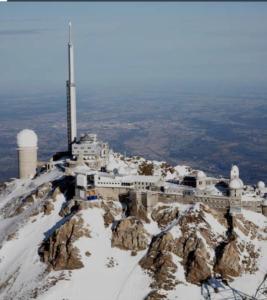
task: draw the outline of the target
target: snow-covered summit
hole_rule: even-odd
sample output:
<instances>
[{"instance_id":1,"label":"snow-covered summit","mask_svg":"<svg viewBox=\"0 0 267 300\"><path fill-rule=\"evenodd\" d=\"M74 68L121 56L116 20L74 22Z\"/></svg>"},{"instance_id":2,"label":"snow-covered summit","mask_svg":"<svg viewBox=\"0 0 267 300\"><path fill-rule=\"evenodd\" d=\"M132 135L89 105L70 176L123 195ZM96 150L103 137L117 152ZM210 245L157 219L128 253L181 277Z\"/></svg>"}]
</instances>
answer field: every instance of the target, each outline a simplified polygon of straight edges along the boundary
<instances>
[{"instance_id":1,"label":"snow-covered summit","mask_svg":"<svg viewBox=\"0 0 267 300\"><path fill-rule=\"evenodd\" d=\"M162 299L204 299L203 288L204 283L212 290L208 277L220 282L219 275L228 281L227 293L242 293L253 296L260 285L266 272L267 253L266 238L266 216L243 210L243 217L236 216L230 220L230 216L224 216L202 204L185 205L177 203L157 205L149 214L134 203L111 201L104 199L93 201L74 201L73 196L74 178L55 168L30 180L16 180L8 184L0 196L0 230L1 234L0 265L0 298L5 300L14 299L68 299L83 300L89 297L98 300L128 299L132 300L164 298ZM135 169L138 174L139 167L145 161L136 158L132 161L113 161L114 168L136 165Z\"/></svg>"}]
</instances>

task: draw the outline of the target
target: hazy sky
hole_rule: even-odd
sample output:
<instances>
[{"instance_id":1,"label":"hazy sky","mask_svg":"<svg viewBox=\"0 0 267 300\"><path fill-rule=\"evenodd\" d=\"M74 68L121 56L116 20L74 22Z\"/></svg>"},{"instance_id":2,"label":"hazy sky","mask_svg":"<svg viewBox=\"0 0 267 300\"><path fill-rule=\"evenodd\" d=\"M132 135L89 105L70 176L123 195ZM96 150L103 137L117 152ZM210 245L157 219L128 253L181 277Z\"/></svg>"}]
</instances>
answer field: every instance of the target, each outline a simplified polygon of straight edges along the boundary
<instances>
[{"instance_id":1,"label":"hazy sky","mask_svg":"<svg viewBox=\"0 0 267 300\"><path fill-rule=\"evenodd\" d=\"M219 2L205 3L132 3L35 3L0 3L0 93L16 92L23 93L64 89L64 84L67 74L66 62L67 58L67 21L72 20L74 35L77 85L84 91L90 87L123 86L142 86L152 84L197 84L226 85L230 84L251 85L264 85L267 78L267 3L223 3Z\"/></svg>"}]
</instances>

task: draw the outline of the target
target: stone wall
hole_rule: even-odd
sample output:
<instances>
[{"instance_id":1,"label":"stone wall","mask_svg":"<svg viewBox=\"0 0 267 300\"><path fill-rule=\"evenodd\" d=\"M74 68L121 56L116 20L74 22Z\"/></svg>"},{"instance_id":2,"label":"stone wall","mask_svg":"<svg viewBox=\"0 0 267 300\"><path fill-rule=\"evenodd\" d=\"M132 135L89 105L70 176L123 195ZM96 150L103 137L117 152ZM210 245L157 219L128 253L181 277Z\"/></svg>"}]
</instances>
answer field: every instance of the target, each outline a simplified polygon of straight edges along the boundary
<instances>
[{"instance_id":1,"label":"stone wall","mask_svg":"<svg viewBox=\"0 0 267 300\"><path fill-rule=\"evenodd\" d=\"M95 190L97 194L101 197L106 199L107 200L119 201L120 195L124 194L129 192L129 189L125 188L113 187L115 188L105 187L96 187Z\"/></svg>"},{"instance_id":2,"label":"stone wall","mask_svg":"<svg viewBox=\"0 0 267 300\"><path fill-rule=\"evenodd\" d=\"M172 203L177 202L185 204L192 204L197 202L201 202L208 205L209 206L214 209L225 212L230 208L230 198L221 196L222 197L210 196L195 196L185 195L169 194L165 194L161 193L163 194L159 194L158 201L164 203ZM231 206L239 206L241 205L240 201L232 200L231 202Z\"/></svg>"},{"instance_id":3,"label":"stone wall","mask_svg":"<svg viewBox=\"0 0 267 300\"><path fill-rule=\"evenodd\" d=\"M262 206L262 214L267 217L267 206Z\"/></svg>"},{"instance_id":4,"label":"stone wall","mask_svg":"<svg viewBox=\"0 0 267 300\"><path fill-rule=\"evenodd\" d=\"M262 213L262 206L260 201L242 201L242 208L253 211L260 213Z\"/></svg>"},{"instance_id":5,"label":"stone wall","mask_svg":"<svg viewBox=\"0 0 267 300\"><path fill-rule=\"evenodd\" d=\"M148 191L144 192L140 191L130 191L130 192L129 196L130 200L137 200L146 210L147 211L151 211L159 201L159 194L158 192Z\"/></svg>"},{"instance_id":6,"label":"stone wall","mask_svg":"<svg viewBox=\"0 0 267 300\"><path fill-rule=\"evenodd\" d=\"M255 212L264 213L260 202L256 201L248 201L244 202L239 199L235 198L231 198L226 196L196 196L173 194L167 194L156 192L149 191L147 192L143 192L142 195L137 196L135 192L131 192L132 195L142 202L143 206L148 210L146 211L151 211L157 203L174 203L176 202L184 204L193 204L197 202L201 202L218 211L225 212L229 209L236 211L240 210L241 207ZM265 212L267 215L267 207Z\"/></svg>"},{"instance_id":7,"label":"stone wall","mask_svg":"<svg viewBox=\"0 0 267 300\"><path fill-rule=\"evenodd\" d=\"M174 203L176 202L184 204L193 204L197 202L201 202L218 211L225 212L230 208L234 211L242 208L260 213L267 215L267 206L264 211L264 209L259 201L242 201L237 198L232 198L225 196L203 196L171 194L162 193L154 191L139 191L131 190L127 188L115 188L97 187L95 189L98 195L108 200L119 201L120 195L130 193L130 199L134 198L139 202L145 207L147 211L151 211L157 203Z\"/></svg>"}]
</instances>

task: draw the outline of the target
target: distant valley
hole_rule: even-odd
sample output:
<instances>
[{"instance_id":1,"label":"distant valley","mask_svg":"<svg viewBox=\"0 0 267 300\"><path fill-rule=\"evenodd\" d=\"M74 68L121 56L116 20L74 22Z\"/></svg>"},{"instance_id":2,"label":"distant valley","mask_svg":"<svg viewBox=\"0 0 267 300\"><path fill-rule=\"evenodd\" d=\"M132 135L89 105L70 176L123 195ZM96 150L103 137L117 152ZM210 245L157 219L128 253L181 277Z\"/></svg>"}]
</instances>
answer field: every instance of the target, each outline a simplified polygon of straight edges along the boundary
<instances>
[{"instance_id":1,"label":"distant valley","mask_svg":"<svg viewBox=\"0 0 267 300\"><path fill-rule=\"evenodd\" d=\"M193 92L183 91L175 88L146 91L132 91L125 92L120 90L108 91L93 91L87 94L78 95L77 105L78 111L78 128L80 133L87 131L96 132L101 139L107 141L115 151L125 152L129 155L139 155L150 159L165 160L172 164L187 164L204 170L209 173L227 175L232 163L237 163L240 168L241 176L245 182L256 183L259 179L267 181L267 125L265 121L267 113L267 91L231 93ZM54 152L66 149L66 120L65 95L61 93L43 95L21 96L0 95L1 108L0 115L0 130L1 138L0 145L1 181L16 176L17 165L16 158L16 133L23 128L32 128L37 132L39 139L39 158L45 160Z\"/></svg>"}]
</instances>

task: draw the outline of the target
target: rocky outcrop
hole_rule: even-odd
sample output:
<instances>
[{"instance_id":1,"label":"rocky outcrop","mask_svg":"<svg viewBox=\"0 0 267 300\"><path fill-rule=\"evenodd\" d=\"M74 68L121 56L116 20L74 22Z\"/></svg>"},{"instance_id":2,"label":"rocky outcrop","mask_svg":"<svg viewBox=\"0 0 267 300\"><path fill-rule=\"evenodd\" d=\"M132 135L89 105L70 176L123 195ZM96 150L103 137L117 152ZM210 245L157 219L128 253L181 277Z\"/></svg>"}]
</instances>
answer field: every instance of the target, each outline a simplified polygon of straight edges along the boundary
<instances>
[{"instance_id":1,"label":"rocky outcrop","mask_svg":"<svg viewBox=\"0 0 267 300\"><path fill-rule=\"evenodd\" d=\"M169 290L173 289L176 284L174 273L175 273L177 269L177 265L173 262L172 257L172 253L175 247L173 238L170 232L168 232L161 235L155 236L152 240L147 253L145 257L141 259L139 263L142 268L148 271L154 280L151 286L152 288Z\"/></svg>"},{"instance_id":2,"label":"rocky outcrop","mask_svg":"<svg viewBox=\"0 0 267 300\"><path fill-rule=\"evenodd\" d=\"M141 261L141 265L143 268L151 270L154 274L154 278L157 282L158 286L162 288L166 288L163 283L163 282L167 280L169 287L174 287L175 281L171 284L172 278L171 272L175 271L175 267L171 268L162 276L162 271L158 267L158 254L163 261L167 261L167 266L171 266L168 258L171 258L170 253L172 253L183 258L183 264L187 281L192 283L199 284L207 279L211 276L211 269L209 265L209 257L206 249L204 244L202 240L193 235L187 238L173 239L172 235L169 231L163 235L156 238L152 243L148 252L147 256ZM157 273L160 273L159 277Z\"/></svg>"},{"instance_id":3,"label":"rocky outcrop","mask_svg":"<svg viewBox=\"0 0 267 300\"><path fill-rule=\"evenodd\" d=\"M240 256L237 245L236 240L233 239L233 240L227 243L221 245L221 246L222 247L217 250L217 261L213 270L217 273L221 274L223 278L235 277L240 276L242 271L240 263Z\"/></svg>"},{"instance_id":4,"label":"rocky outcrop","mask_svg":"<svg viewBox=\"0 0 267 300\"><path fill-rule=\"evenodd\" d=\"M174 220L178 218L179 214L179 209L176 207L163 206L159 206L152 211L151 216L152 219L157 222L159 227L162 228L166 227L169 224Z\"/></svg>"},{"instance_id":5,"label":"rocky outcrop","mask_svg":"<svg viewBox=\"0 0 267 300\"><path fill-rule=\"evenodd\" d=\"M115 220L115 217L121 215L122 211L122 210L121 206L118 205L112 201L106 201L102 200L101 203L101 208L103 208L105 212L103 216L105 228L112 224Z\"/></svg>"},{"instance_id":6,"label":"rocky outcrop","mask_svg":"<svg viewBox=\"0 0 267 300\"><path fill-rule=\"evenodd\" d=\"M202 243L198 243L195 250L194 250L189 253L185 262L186 273L186 277L187 281L196 284L200 284L210 278L212 274L211 273L211 269L208 264L209 261L206 249L205 248Z\"/></svg>"},{"instance_id":7,"label":"rocky outcrop","mask_svg":"<svg viewBox=\"0 0 267 300\"><path fill-rule=\"evenodd\" d=\"M161 174L164 178L166 176L168 172L172 174L176 173L175 172L175 171L174 167L165 162L163 162L160 166L161 170Z\"/></svg>"},{"instance_id":8,"label":"rocky outcrop","mask_svg":"<svg viewBox=\"0 0 267 300\"><path fill-rule=\"evenodd\" d=\"M238 228L244 235L249 236L250 236L250 239L253 240L258 236L259 227L257 226L253 223L247 220L241 215L237 216L234 216L233 219L233 226L234 228Z\"/></svg>"},{"instance_id":9,"label":"rocky outcrop","mask_svg":"<svg viewBox=\"0 0 267 300\"><path fill-rule=\"evenodd\" d=\"M154 167L153 163L152 163L145 161L141 163L138 168L138 174L141 175L153 175L154 171Z\"/></svg>"},{"instance_id":10,"label":"rocky outcrop","mask_svg":"<svg viewBox=\"0 0 267 300\"><path fill-rule=\"evenodd\" d=\"M146 296L144 300L159 300L166 299L166 296L161 294L156 290L151 291L147 296Z\"/></svg>"},{"instance_id":11,"label":"rocky outcrop","mask_svg":"<svg viewBox=\"0 0 267 300\"><path fill-rule=\"evenodd\" d=\"M103 215L104 223L105 227L107 227L112 224L115 219L112 213L110 212L112 211L108 211Z\"/></svg>"},{"instance_id":12,"label":"rocky outcrop","mask_svg":"<svg viewBox=\"0 0 267 300\"><path fill-rule=\"evenodd\" d=\"M138 251L146 249L148 244L148 234L144 228L143 223L134 217L129 217L119 221L114 226L112 230L112 242L111 240L112 247L117 247L121 249L128 250Z\"/></svg>"},{"instance_id":13,"label":"rocky outcrop","mask_svg":"<svg viewBox=\"0 0 267 300\"><path fill-rule=\"evenodd\" d=\"M82 268L83 264L80 258L79 252L78 248L73 245L73 242L83 236L89 237L89 230L83 226L83 218L76 216L69 219L63 224L59 228L55 229L51 235L45 240L43 242L40 247L38 252L42 262L46 263L50 269L59 270L69 270Z\"/></svg>"},{"instance_id":14,"label":"rocky outcrop","mask_svg":"<svg viewBox=\"0 0 267 300\"><path fill-rule=\"evenodd\" d=\"M187 211L180 217L178 207L171 207L166 205L157 208L153 211L151 217L158 223L160 227L165 228L172 224L168 230L154 237L150 245L148 252L144 258L140 261L140 265L145 269L149 270L154 280L153 287L166 289L170 289L174 287L176 283L174 275L176 271L177 267L172 260L173 254L182 258L182 265L184 269L185 275L187 281L196 284L200 284L212 276L212 267L213 263L208 251L207 245L216 245L216 240L207 224L205 220L203 211L201 209L197 210L192 209ZM171 232L176 232L175 227L179 227L175 238ZM172 222L177 219L177 222Z\"/></svg>"}]
</instances>

